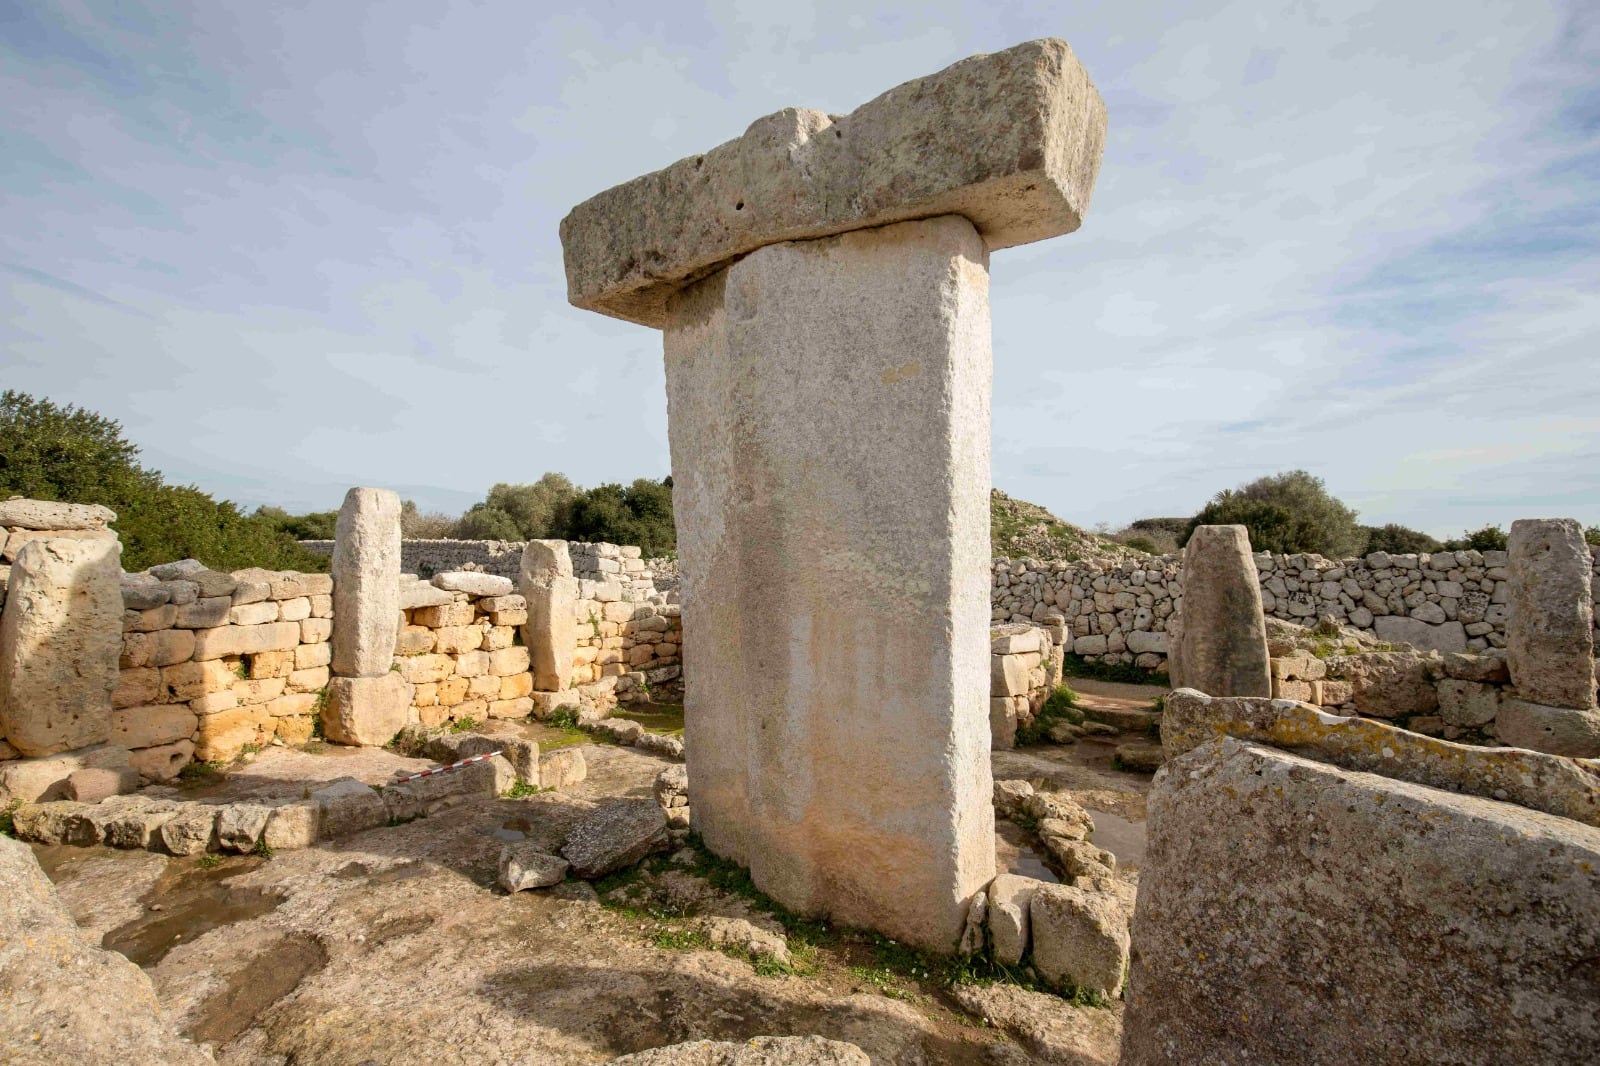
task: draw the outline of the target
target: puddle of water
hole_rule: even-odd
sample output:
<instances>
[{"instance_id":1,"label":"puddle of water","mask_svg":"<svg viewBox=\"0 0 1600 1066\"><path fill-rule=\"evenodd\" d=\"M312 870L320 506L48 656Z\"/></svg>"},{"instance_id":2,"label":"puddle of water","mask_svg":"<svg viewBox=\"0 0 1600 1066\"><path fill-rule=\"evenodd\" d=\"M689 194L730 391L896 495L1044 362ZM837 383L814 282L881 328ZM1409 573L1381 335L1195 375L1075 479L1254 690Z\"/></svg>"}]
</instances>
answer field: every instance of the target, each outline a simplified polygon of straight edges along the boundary
<instances>
[{"instance_id":1,"label":"puddle of water","mask_svg":"<svg viewBox=\"0 0 1600 1066\"><path fill-rule=\"evenodd\" d=\"M186 1034L195 1041L220 1046L232 1040L249 1027L266 1009L291 992L307 977L323 969L328 960L324 949L313 938L291 935L256 957L228 978L223 988L209 997L200 1007L197 1018Z\"/></svg>"},{"instance_id":2,"label":"puddle of water","mask_svg":"<svg viewBox=\"0 0 1600 1066\"><path fill-rule=\"evenodd\" d=\"M1026 832L1015 824L1004 820L996 820L996 865L998 870L1051 883L1059 883L1059 877L1045 866L1041 855L1034 849Z\"/></svg>"},{"instance_id":3,"label":"puddle of water","mask_svg":"<svg viewBox=\"0 0 1600 1066\"><path fill-rule=\"evenodd\" d=\"M532 824L528 819L518 817L505 822L497 828L484 829L485 833L503 841L512 842L525 840L532 828Z\"/></svg>"},{"instance_id":4,"label":"puddle of water","mask_svg":"<svg viewBox=\"0 0 1600 1066\"><path fill-rule=\"evenodd\" d=\"M1142 864L1146 845L1146 825L1141 822L1134 822L1112 813L1094 809L1087 809L1094 823L1094 831L1091 837L1093 844L1115 854L1119 869L1138 870Z\"/></svg>"},{"instance_id":5,"label":"puddle of water","mask_svg":"<svg viewBox=\"0 0 1600 1066\"><path fill-rule=\"evenodd\" d=\"M191 941L216 928L254 918L274 910L282 901L282 897L262 889L227 885L225 881L254 869L262 860L251 856L223 862L208 868L187 860L171 860L155 886L141 900L151 908L142 916L105 933L101 947L118 952L141 967L154 966L176 945Z\"/></svg>"}]
</instances>

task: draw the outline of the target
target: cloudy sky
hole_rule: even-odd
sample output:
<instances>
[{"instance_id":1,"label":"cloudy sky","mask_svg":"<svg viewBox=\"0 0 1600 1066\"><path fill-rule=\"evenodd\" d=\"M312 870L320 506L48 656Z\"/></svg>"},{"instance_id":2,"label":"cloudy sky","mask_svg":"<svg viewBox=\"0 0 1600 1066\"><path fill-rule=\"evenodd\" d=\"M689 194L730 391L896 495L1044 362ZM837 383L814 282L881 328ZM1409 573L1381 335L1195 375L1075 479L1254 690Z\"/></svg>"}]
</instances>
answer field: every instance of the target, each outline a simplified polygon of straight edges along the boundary
<instances>
[{"instance_id":1,"label":"cloudy sky","mask_svg":"<svg viewBox=\"0 0 1600 1066\"><path fill-rule=\"evenodd\" d=\"M331 509L352 483L392 486L428 508L458 512L497 481L529 481L554 468L585 484L669 473L659 334L568 307L556 227L570 206L602 189L738 135L752 119L792 104L845 113L885 89L968 56L1045 35L1067 38L1107 99L1111 131L1093 205L1079 233L994 256L994 483L1084 525L1195 511L1213 492L1283 468L1308 468L1372 522L1398 521L1441 535L1536 514L1600 521L1600 15L1590 0L1427 3L966 3L880 4L592 3L563 16L529 3L0 2L0 384L116 417L155 469L241 503Z\"/></svg>"}]
</instances>

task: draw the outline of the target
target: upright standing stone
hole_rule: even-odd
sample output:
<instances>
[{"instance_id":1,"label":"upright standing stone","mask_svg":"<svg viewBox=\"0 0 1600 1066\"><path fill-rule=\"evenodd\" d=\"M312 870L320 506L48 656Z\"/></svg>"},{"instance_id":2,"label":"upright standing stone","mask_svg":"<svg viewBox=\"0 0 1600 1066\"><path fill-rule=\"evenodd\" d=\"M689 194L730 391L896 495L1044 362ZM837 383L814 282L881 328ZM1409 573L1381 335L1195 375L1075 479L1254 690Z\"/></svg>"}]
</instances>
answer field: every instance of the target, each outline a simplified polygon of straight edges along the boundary
<instances>
[{"instance_id":1,"label":"upright standing stone","mask_svg":"<svg viewBox=\"0 0 1600 1066\"><path fill-rule=\"evenodd\" d=\"M1193 688L1212 696L1271 696L1270 666L1260 588L1246 528L1242 525L1198 526L1183 551L1181 574L1183 600L1176 635L1169 626L1169 677L1174 688Z\"/></svg>"},{"instance_id":2,"label":"upright standing stone","mask_svg":"<svg viewBox=\"0 0 1600 1066\"><path fill-rule=\"evenodd\" d=\"M1521 700L1558 708L1591 709L1596 705L1591 558L1580 524L1573 519L1522 519L1513 522L1508 540L1510 609L1506 624L1508 663L1512 682Z\"/></svg>"},{"instance_id":3,"label":"upright standing stone","mask_svg":"<svg viewBox=\"0 0 1600 1066\"><path fill-rule=\"evenodd\" d=\"M113 534L105 539L42 539L27 542L18 553L10 572L7 598L0 619L0 735L25 756L44 756L106 742L110 735L112 709L111 694L118 684L122 636L120 544Z\"/></svg>"},{"instance_id":4,"label":"upright standing stone","mask_svg":"<svg viewBox=\"0 0 1600 1066\"><path fill-rule=\"evenodd\" d=\"M349 677L374 677L388 672L393 661L399 614L399 579L401 559L400 500L396 493L384 489L352 488L347 494L336 523L336 542L332 560L334 615L331 668L335 675Z\"/></svg>"},{"instance_id":5,"label":"upright standing stone","mask_svg":"<svg viewBox=\"0 0 1600 1066\"><path fill-rule=\"evenodd\" d=\"M756 121L740 139L605 192L572 210L561 228L573 304L664 329L675 507L682 564L687 763L696 787L692 819L712 850L749 866L756 884L791 909L877 929L921 947L955 950L969 901L994 875L988 723L988 504L991 364L987 253L1074 230L1086 208L1104 141L1104 106L1064 42L1046 40L971 59L888 92L844 117L795 108Z\"/></svg>"},{"instance_id":6,"label":"upright standing stone","mask_svg":"<svg viewBox=\"0 0 1600 1066\"><path fill-rule=\"evenodd\" d=\"M990 353L986 253L970 222L948 216L825 239L764 247L670 302L666 346L669 422L684 590L687 761L695 786L694 821L710 848L749 866L756 884L791 909L878 929L919 944L952 947L962 931L965 902L994 876L989 765L988 504Z\"/></svg>"},{"instance_id":7,"label":"upright standing stone","mask_svg":"<svg viewBox=\"0 0 1600 1066\"><path fill-rule=\"evenodd\" d=\"M523 627L524 642L530 654L533 689L540 691L562 691L569 687L577 645L577 620L574 613L578 595L578 584L574 577L568 544L563 540L533 540L524 545L520 573L520 591L527 602L527 621Z\"/></svg>"}]
</instances>

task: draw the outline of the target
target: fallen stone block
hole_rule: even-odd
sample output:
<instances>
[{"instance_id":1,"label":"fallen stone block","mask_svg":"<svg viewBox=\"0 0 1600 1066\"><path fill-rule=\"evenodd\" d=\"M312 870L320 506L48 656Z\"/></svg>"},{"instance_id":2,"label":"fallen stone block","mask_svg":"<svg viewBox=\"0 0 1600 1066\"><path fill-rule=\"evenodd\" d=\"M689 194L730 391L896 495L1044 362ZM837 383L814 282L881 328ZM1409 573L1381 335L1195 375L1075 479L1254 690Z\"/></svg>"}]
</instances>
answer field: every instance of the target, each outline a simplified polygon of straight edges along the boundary
<instances>
[{"instance_id":1,"label":"fallen stone block","mask_svg":"<svg viewBox=\"0 0 1600 1066\"><path fill-rule=\"evenodd\" d=\"M585 817L570 831L560 853L571 862L574 875L591 881L619 869L637 864L650 854L667 849L669 845L668 824L661 807L651 800L625 800L602 806Z\"/></svg>"},{"instance_id":2,"label":"fallen stone block","mask_svg":"<svg viewBox=\"0 0 1600 1066\"><path fill-rule=\"evenodd\" d=\"M267 820L261 839L266 848L273 851L299 849L314 846L320 837L321 806L314 800L309 799L273 807Z\"/></svg>"},{"instance_id":3,"label":"fallen stone block","mask_svg":"<svg viewBox=\"0 0 1600 1066\"><path fill-rule=\"evenodd\" d=\"M381 796L389 819L402 821L431 814L444 807L473 798L494 798L509 789L516 780L515 771L502 756L495 757L456 769L407 782L388 785L382 789Z\"/></svg>"},{"instance_id":4,"label":"fallen stone block","mask_svg":"<svg viewBox=\"0 0 1600 1066\"><path fill-rule=\"evenodd\" d=\"M678 765L665 768L656 776L653 787L654 794L658 804L664 808L687 806L689 802L689 784L686 766Z\"/></svg>"},{"instance_id":5,"label":"fallen stone block","mask_svg":"<svg viewBox=\"0 0 1600 1066\"><path fill-rule=\"evenodd\" d=\"M272 809L264 805L249 803L234 803L221 806L218 810L216 822L217 841L222 850L243 853L253 851L264 832Z\"/></svg>"},{"instance_id":6,"label":"fallen stone block","mask_svg":"<svg viewBox=\"0 0 1600 1066\"><path fill-rule=\"evenodd\" d=\"M747 919L719 917L710 917L703 920L702 926L712 947L742 952L754 960L769 959L781 965L788 965L792 962L788 944L781 928L775 921L768 926L760 926Z\"/></svg>"},{"instance_id":7,"label":"fallen stone block","mask_svg":"<svg viewBox=\"0 0 1600 1066\"><path fill-rule=\"evenodd\" d=\"M1600 983L1589 979L1600 938L1600 829L1523 807L1337 767L1237 739L1211 741L1169 762L1148 798L1148 842L1133 924L1134 944L1123 1031L1122 1066L1244 1062L1265 1066L1313 1063L1565 1064L1591 1060L1600 1037ZM1242 990L1249 994L1223 1002L1218 990Z\"/></svg>"},{"instance_id":8,"label":"fallen stone block","mask_svg":"<svg viewBox=\"0 0 1600 1066\"><path fill-rule=\"evenodd\" d=\"M462 592L475 597L492 597L509 596L514 592L515 584L510 578L481 572L469 571L450 571L432 575L431 584L438 589L453 592Z\"/></svg>"},{"instance_id":9,"label":"fallen stone block","mask_svg":"<svg viewBox=\"0 0 1600 1066\"><path fill-rule=\"evenodd\" d=\"M80 802L93 804L114 796L134 793L140 785L140 773L131 766L115 768L87 768L75 771L67 777L66 798Z\"/></svg>"},{"instance_id":10,"label":"fallen stone block","mask_svg":"<svg viewBox=\"0 0 1600 1066\"><path fill-rule=\"evenodd\" d=\"M1118 995L1129 961L1130 938L1126 917L1113 897L1065 885L1040 884L1033 892L1029 906L1033 966L1044 979L1061 988L1071 987L1109 997Z\"/></svg>"},{"instance_id":11,"label":"fallen stone block","mask_svg":"<svg viewBox=\"0 0 1600 1066\"><path fill-rule=\"evenodd\" d=\"M1036 879L1010 874L999 874L989 888L988 913L989 939L993 961L1003 965L1014 966L1019 964L1028 951L1030 939L1029 909L1034 892L1043 882Z\"/></svg>"},{"instance_id":12,"label":"fallen stone block","mask_svg":"<svg viewBox=\"0 0 1600 1066\"><path fill-rule=\"evenodd\" d=\"M331 839L364 831L385 824L389 818L387 807L377 791L370 786L354 778L342 778L312 792L309 798L318 804L320 812L320 834L323 839Z\"/></svg>"},{"instance_id":13,"label":"fallen stone block","mask_svg":"<svg viewBox=\"0 0 1600 1066\"><path fill-rule=\"evenodd\" d=\"M541 787L557 791L566 791L583 783L587 775L587 764L582 752L574 749L564 749L542 754L539 761Z\"/></svg>"},{"instance_id":14,"label":"fallen stone block","mask_svg":"<svg viewBox=\"0 0 1600 1066\"><path fill-rule=\"evenodd\" d=\"M50 801L24 804L13 812L13 825L17 839L47 845L73 844L80 821L90 808L88 804L71 801Z\"/></svg>"},{"instance_id":15,"label":"fallen stone block","mask_svg":"<svg viewBox=\"0 0 1600 1066\"><path fill-rule=\"evenodd\" d=\"M566 859L551 855L528 843L511 843L503 848L499 858L499 883L510 893L555 885L564 880L570 865Z\"/></svg>"},{"instance_id":16,"label":"fallen stone block","mask_svg":"<svg viewBox=\"0 0 1600 1066\"><path fill-rule=\"evenodd\" d=\"M1162 738L1169 760L1219 737L1233 737L1297 751L1350 769L1371 772L1424 785L1508 801L1592 825L1600 825L1600 767L1541 752L1510 747L1487 748L1436 739L1363 718L1331 715L1316 708L1287 701L1238 698L1214 699L1192 690L1177 690L1167 696Z\"/></svg>"},{"instance_id":17,"label":"fallen stone block","mask_svg":"<svg viewBox=\"0 0 1600 1066\"><path fill-rule=\"evenodd\" d=\"M185 804L173 817L161 825L159 832L159 838L164 850L176 856L185 856L205 853L214 843L218 807L196 804Z\"/></svg>"},{"instance_id":18,"label":"fallen stone block","mask_svg":"<svg viewBox=\"0 0 1600 1066\"><path fill-rule=\"evenodd\" d=\"M1555 755L1586 759L1600 758L1600 714L1594 710L1547 706L1520 699L1502 698L1496 718L1496 735L1501 742L1507 745Z\"/></svg>"}]
</instances>

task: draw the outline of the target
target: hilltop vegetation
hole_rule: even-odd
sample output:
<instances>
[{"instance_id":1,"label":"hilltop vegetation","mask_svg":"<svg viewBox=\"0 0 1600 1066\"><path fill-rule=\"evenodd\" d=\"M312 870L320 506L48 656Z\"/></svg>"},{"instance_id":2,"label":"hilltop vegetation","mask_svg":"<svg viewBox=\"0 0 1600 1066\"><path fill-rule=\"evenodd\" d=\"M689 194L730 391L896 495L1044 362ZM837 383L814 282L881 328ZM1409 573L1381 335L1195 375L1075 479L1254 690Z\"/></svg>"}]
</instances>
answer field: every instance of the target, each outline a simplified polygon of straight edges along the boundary
<instances>
[{"instance_id":1,"label":"hilltop vegetation","mask_svg":"<svg viewBox=\"0 0 1600 1066\"><path fill-rule=\"evenodd\" d=\"M1048 561L1075 561L1088 557L1127 556L1138 554L1137 550L1098 534L1088 532L1058 518L1041 506L1013 498L998 489L991 489L991 522L992 556L1005 558L1028 557Z\"/></svg>"}]
</instances>

